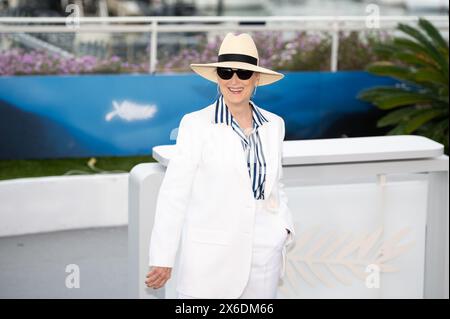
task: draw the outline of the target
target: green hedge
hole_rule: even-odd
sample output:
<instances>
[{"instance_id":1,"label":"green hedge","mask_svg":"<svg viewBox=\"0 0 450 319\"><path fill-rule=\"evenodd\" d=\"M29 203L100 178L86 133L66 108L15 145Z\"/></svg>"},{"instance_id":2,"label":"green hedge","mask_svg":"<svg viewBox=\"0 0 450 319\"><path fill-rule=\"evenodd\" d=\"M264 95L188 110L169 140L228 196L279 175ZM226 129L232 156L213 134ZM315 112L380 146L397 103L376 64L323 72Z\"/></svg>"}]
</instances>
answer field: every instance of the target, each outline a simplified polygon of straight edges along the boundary
<instances>
[{"instance_id":1,"label":"green hedge","mask_svg":"<svg viewBox=\"0 0 450 319\"><path fill-rule=\"evenodd\" d=\"M109 157L87 158L74 158L52 159L18 160L0 160L0 180L4 180L18 178L33 177L70 175L91 174L112 173L129 172L137 164L151 162L156 162L151 156L133 156L131 157Z\"/></svg>"}]
</instances>

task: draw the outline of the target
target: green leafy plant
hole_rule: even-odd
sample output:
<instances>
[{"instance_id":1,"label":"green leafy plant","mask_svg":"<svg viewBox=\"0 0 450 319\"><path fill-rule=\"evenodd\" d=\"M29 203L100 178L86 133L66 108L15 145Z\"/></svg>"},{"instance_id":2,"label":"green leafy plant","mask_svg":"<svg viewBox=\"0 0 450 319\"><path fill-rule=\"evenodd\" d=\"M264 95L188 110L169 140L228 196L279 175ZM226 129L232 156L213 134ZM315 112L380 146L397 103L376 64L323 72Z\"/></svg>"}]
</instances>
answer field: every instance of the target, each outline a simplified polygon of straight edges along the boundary
<instances>
[{"instance_id":1,"label":"green leafy plant","mask_svg":"<svg viewBox=\"0 0 450 319\"><path fill-rule=\"evenodd\" d=\"M428 137L444 145L448 155L448 133L449 91L448 87L449 77L449 45L439 32L428 20L419 19L418 27L414 27L404 24L399 24L397 29L403 33L401 36L395 36L391 41L378 44L373 48L384 60L369 64L366 69L371 73L382 76L390 76L400 81L398 85L375 87L363 91L357 96L361 99L372 103L382 110L390 110L387 114L378 120L377 127L384 127L395 126L386 134L390 135L414 133Z\"/></svg>"}]
</instances>

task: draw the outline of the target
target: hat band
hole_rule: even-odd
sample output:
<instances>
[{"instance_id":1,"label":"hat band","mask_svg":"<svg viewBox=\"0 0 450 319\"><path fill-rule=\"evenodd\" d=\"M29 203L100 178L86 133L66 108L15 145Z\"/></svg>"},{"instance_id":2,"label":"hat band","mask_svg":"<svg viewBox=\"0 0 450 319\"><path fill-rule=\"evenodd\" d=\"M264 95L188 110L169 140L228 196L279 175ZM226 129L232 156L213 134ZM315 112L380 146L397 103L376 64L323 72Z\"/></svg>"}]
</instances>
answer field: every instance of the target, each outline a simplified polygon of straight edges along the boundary
<instances>
[{"instance_id":1,"label":"hat band","mask_svg":"<svg viewBox=\"0 0 450 319\"><path fill-rule=\"evenodd\" d=\"M257 65L258 60L255 57L247 55L241 54L222 54L218 56L218 62L242 62L249 63L255 65Z\"/></svg>"}]
</instances>

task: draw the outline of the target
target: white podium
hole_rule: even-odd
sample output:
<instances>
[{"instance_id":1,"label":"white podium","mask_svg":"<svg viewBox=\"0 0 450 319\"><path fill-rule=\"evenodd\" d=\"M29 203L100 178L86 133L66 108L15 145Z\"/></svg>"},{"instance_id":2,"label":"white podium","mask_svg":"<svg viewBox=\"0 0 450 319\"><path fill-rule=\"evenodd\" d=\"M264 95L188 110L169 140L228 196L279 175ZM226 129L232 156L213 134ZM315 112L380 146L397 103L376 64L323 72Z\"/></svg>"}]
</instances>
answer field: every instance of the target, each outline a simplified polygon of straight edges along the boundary
<instances>
[{"instance_id":1,"label":"white podium","mask_svg":"<svg viewBox=\"0 0 450 319\"><path fill-rule=\"evenodd\" d=\"M449 281L448 156L444 155L442 145L424 137L409 135L370 137L285 141L283 147L283 181L293 215L297 234L295 244L288 252L288 259L285 277L279 286L278 298L449 298ZM144 283L148 267L148 249L158 191L175 145L153 147L153 156L159 163L138 164L129 174L129 298L175 298L176 267L173 272L173 277L162 290L147 289Z\"/></svg>"}]
</instances>

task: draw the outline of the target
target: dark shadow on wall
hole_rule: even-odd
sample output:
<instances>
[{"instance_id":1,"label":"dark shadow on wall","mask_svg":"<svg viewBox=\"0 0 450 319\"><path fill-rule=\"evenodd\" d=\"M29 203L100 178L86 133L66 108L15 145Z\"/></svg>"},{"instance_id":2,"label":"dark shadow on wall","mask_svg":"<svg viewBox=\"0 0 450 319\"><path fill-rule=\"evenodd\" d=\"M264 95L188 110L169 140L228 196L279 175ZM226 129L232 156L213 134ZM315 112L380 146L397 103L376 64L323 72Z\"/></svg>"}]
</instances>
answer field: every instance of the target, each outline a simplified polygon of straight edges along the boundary
<instances>
[{"instance_id":1,"label":"dark shadow on wall","mask_svg":"<svg viewBox=\"0 0 450 319\"><path fill-rule=\"evenodd\" d=\"M0 100L0 159L10 160L15 159L37 159L79 157L98 156L95 150L104 149L107 143L99 141L95 144L99 147L93 147L86 148L80 141L80 137L87 138L83 132L71 132L64 126L44 117L20 109Z\"/></svg>"},{"instance_id":2,"label":"dark shadow on wall","mask_svg":"<svg viewBox=\"0 0 450 319\"><path fill-rule=\"evenodd\" d=\"M374 108L363 113L353 113L343 114L329 122L332 123L325 128L322 133L323 138L352 137L377 136L383 136L392 128L388 127L378 128L376 122L382 117L389 112Z\"/></svg>"},{"instance_id":3,"label":"dark shadow on wall","mask_svg":"<svg viewBox=\"0 0 450 319\"><path fill-rule=\"evenodd\" d=\"M320 124L316 127L302 127L298 124L296 125L288 120L286 124L286 140L319 139L331 138L352 137L377 136L384 136L392 128L390 127L377 128L376 124L379 119L385 115L388 112L374 108L368 111L359 113L333 114L323 115Z\"/></svg>"}]
</instances>

